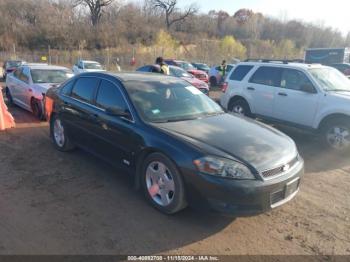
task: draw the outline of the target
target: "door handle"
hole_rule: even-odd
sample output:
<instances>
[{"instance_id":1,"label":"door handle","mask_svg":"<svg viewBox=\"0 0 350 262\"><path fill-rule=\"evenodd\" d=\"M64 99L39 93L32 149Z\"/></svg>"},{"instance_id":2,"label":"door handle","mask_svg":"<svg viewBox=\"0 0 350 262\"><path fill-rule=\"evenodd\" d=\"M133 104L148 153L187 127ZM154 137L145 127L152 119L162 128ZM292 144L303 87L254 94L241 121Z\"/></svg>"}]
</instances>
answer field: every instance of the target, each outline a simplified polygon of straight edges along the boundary
<instances>
[{"instance_id":1,"label":"door handle","mask_svg":"<svg viewBox=\"0 0 350 262\"><path fill-rule=\"evenodd\" d=\"M255 91L255 88L251 87L247 87L247 90L254 91Z\"/></svg>"},{"instance_id":2,"label":"door handle","mask_svg":"<svg viewBox=\"0 0 350 262\"><path fill-rule=\"evenodd\" d=\"M278 93L279 96L286 96L284 97L289 96L285 93Z\"/></svg>"}]
</instances>

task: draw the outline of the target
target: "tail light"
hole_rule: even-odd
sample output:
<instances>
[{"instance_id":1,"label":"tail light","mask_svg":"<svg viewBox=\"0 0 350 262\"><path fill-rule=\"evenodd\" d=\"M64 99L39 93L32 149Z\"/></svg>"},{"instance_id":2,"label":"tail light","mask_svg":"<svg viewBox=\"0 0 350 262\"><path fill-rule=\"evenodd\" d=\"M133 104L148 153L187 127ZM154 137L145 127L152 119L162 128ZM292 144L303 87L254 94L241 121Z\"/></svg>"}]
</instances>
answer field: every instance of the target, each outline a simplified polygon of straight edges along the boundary
<instances>
[{"instance_id":1,"label":"tail light","mask_svg":"<svg viewBox=\"0 0 350 262\"><path fill-rule=\"evenodd\" d=\"M225 93L228 87L228 82L224 82L222 85L222 92Z\"/></svg>"}]
</instances>

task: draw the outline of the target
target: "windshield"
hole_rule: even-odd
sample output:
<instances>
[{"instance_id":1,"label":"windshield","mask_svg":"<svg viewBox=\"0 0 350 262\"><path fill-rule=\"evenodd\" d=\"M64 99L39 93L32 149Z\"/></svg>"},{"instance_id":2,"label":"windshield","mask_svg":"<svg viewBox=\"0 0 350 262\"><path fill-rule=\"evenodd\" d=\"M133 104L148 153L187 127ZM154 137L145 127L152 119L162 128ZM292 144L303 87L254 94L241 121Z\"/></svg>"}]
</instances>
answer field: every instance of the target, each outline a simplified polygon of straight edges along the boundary
<instances>
[{"instance_id":1,"label":"windshield","mask_svg":"<svg viewBox=\"0 0 350 262\"><path fill-rule=\"evenodd\" d=\"M178 62L181 68L183 68L185 70L194 70L195 68L193 65L187 62Z\"/></svg>"},{"instance_id":2,"label":"windshield","mask_svg":"<svg viewBox=\"0 0 350 262\"><path fill-rule=\"evenodd\" d=\"M36 69L32 69L31 72L33 83L61 83L65 81L73 76L72 72L71 72L67 70L60 70Z\"/></svg>"},{"instance_id":3,"label":"windshield","mask_svg":"<svg viewBox=\"0 0 350 262\"><path fill-rule=\"evenodd\" d=\"M84 66L85 69L95 69L102 70L102 68L101 64L97 63L85 63Z\"/></svg>"},{"instance_id":4,"label":"windshield","mask_svg":"<svg viewBox=\"0 0 350 262\"><path fill-rule=\"evenodd\" d=\"M22 65L22 61L8 61L7 64L8 67L18 67Z\"/></svg>"},{"instance_id":5,"label":"windshield","mask_svg":"<svg viewBox=\"0 0 350 262\"><path fill-rule=\"evenodd\" d=\"M205 64L195 64L195 65L199 70L208 71L211 69Z\"/></svg>"},{"instance_id":6,"label":"windshield","mask_svg":"<svg viewBox=\"0 0 350 262\"><path fill-rule=\"evenodd\" d=\"M315 80L324 90L329 91L350 91L350 80L337 70L333 68L325 67L324 68L320 68L310 69L309 70L311 74Z\"/></svg>"},{"instance_id":7,"label":"windshield","mask_svg":"<svg viewBox=\"0 0 350 262\"><path fill-rule=\"evenodd\" d=\"M170 72L172 76L180 77L193 78L194 76L186 71L180 68L170 67Z\"/></svg>"},{"instance_id":8,"label":"windshield","mask_svg":"<svg viewBox=\"0 0 350 262\"><path fill-rule=\"evenodd\" d=\"M146 121L155 123L166 122L172 122L190 120L224 113L218 104L209 98L196 88L188 85L186 81L168 80L164 81L153 81L131 81L125 82L126 88L129 95L140 116Z\"/></svg>"}]
</instances>

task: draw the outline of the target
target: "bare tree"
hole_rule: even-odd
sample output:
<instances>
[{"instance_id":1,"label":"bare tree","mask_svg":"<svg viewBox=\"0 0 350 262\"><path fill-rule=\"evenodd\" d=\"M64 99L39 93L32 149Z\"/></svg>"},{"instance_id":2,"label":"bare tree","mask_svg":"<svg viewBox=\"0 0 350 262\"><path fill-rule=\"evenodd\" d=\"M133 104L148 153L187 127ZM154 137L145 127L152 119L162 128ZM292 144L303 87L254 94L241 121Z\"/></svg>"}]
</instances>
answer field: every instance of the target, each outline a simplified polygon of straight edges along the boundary
<instances>
[{"instance_id":1,"label":"bare tree","mask_svg":"<svg viewBox=\"0 0 350 262\"><path fill-rule=\"evenodd\" d=\"M99 22L101 18L103 9L104 8L110 5L115 1L113 0L74 0L74 2L75 6L82 5L88 6L88 7L90 11L90 16L92 25L94 26L98 25Z\"/></svg>"},{"instance_id":2,"label":"bare tree","mask_svg":"<svg viewBox=\"0 0 350 262\"><path fill-rule=\"evenodd\" d=\"M197 13L198 10L196 6L192 4L187 9L183 11L185 12L180 13L178 8L177 7L178 0L149 0L154 7L163 10L163 11L165 15L165 20L168 31L172 25L177 22L183 21L184 20L188 17Z\"/></svg>"}]
</instances>

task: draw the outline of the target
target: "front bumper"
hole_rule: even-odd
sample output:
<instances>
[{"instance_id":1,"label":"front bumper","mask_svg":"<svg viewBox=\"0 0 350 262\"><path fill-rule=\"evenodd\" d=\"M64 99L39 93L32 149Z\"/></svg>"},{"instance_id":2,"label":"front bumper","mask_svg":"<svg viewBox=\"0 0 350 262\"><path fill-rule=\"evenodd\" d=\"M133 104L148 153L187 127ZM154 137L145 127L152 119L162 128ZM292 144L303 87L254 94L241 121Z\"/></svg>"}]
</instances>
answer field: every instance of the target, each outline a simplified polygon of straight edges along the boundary
<instances>
[{"instance_id":1,"label":"front bumper","mask_svg":"<svg viewBox=\"0 0 350 262\"><path fill-rule=\"evenodd\" d=\"M288 202L294 198L298 194L301 178L304 172L304 164L302 158L296 165L286 173L280 176L266 180L237 180L225 179L199 174L196 175L196 181L191 182L186 192L191 192L188 196L190 205L194 208L206 211L213 211L235 216L251 216L267 212Z\"/></svg>"}]
</instances>

